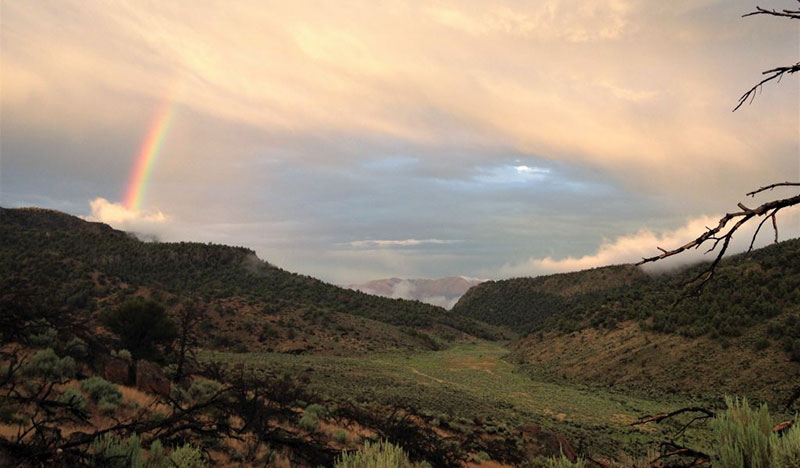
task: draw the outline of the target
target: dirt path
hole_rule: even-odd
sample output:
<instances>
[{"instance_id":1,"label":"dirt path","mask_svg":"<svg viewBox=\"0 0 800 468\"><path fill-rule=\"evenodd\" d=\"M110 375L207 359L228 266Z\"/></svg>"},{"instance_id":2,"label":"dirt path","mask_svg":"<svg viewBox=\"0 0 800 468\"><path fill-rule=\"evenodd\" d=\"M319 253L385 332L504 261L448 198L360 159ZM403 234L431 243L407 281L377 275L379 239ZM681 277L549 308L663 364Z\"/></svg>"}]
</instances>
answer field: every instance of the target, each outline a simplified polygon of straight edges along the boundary
<instances>
[{"instance_id":1,"label":"dirt path","mask_svg":"<svg viewBox=\"0 0 800 468\"><path fill-rule=\"evenodd\" d=\"M411 367L408 368L412 371L412 372L416 374L433 380L441 384L448 383L447 381L443 380L421 372L415 368Z\"/></svg>"}]
</instances>

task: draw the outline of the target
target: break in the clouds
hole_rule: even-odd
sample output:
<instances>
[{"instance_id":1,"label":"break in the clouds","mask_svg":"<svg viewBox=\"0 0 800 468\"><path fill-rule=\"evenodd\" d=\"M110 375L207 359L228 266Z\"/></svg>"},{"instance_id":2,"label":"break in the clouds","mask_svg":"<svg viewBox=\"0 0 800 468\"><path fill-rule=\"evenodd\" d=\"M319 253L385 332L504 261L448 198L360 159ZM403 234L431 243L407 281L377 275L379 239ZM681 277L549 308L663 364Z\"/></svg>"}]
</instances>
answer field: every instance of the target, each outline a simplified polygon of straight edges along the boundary
<instances>
[{"instance_id":1,"label":"break in the clouds","mask_svg":"<svg viewBox=\"0 0 800 468\"><path fill-rule=\"evenodd\" d=\"M731 209L744 193L769 182L800 177L798 154L798 87L794 77L766 87L753 104L731 113L739 94L760 78L760 71L797 60L797 25L773 17L740 18L756 5L751 0L601 1L551 0L534 2L498 1L275 2L269 1L122 2L9 0L0 3L0 84L0 205L39 205L105 220L125 229L156 232L161 239L210 241L249 246L274 264L343 284L388 277L499 276L540 271L526 259L576 259L569 268L592 264L588 259L607 252L610 239L624 239L643 229L657 237L679 229L690 219ZM170 124L159 133L140 206L133 211L122 204L137 155L141 154L160 109L170 108ZM760 6L781 8L793 2L776 0Z\"/></svg>"},{"instance_id":2,"label":"break in the clouds","mask_svg":"<svg viewBox=\"0 0 800 468\"><path fill-rule=\"evenodd\" d=\"M418 246L426 244L440 245L443 244L451 244L459 241L456 240L432 239L403 239L401 240L361 240L349 242L347 245L358 248L369 247L399 247Z\"/></svg>"}]
</instances>

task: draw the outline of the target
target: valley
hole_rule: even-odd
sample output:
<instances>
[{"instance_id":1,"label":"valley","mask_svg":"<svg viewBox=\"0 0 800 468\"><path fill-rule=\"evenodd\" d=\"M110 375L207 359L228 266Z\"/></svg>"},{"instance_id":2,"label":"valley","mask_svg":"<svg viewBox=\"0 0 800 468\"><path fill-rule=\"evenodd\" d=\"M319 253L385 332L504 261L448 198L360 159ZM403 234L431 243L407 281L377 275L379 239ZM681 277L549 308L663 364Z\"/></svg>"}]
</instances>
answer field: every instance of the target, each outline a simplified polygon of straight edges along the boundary
<instances>
[{"instance_id":1,"label":"valley","mask_svg":"<svg viewBox=\"0 0 800 468\"><path fill-rule=\"evenodd\" d=\"M655 276L630 265L617 265L564 274L484 282L469 289L451 311L422 302L373 296L282 270L245 248L211 244L144 242L127 233L47 209L0 209L0 358L3 368L0 420L0 454L11 460L35 460L69 466L123 453L155 460L163 443L178 457L184 450L204 461L200 466L334 467L344 454L355 453L374 441L389 440L416 462L438 467L549 467L586 460L607 467L633 466L636 458L683 460L684 453L695 453L694 460L709 460L718 439L717 419L687 413L659 422L638 423L641 418L697 407L708 415L727 414L735 404L769 404L764 427L790 419L797 406L791 398L800 377L800 240L793 239L724 260L704 295L677 302L681 285L703 265Z\"/></svg>"},{"instance_id":2,"label":"valley","mask_svg":"<svg viewBox=\"0 0 800 468\"><path fill-rule=\"evenodd\" d=\"M232 366L243 365L245 369L276 373L287 372L307 382L308 388L318 392L325 400L334 402L349 398L357 401L417 408L437 427L457 433L472 433L512 435L521 427L540 426L543 431L563 436L596 457L613 457L624 451L644 451L655 437L665 436L676 429L675 425L658 426L654 424L630 426L641 416L671 411L680 407L721 403L716 401L663 396L659 399L636 398L620 393L579 384L560 383L532 378L505 359L509 353L508 342L478 342L457 345L442 351L379 353L356 357L291 356L274 353L229 353L207 352L202 355L203 361L220 361ZM687 434L687 442L702 442L708 434L701 432Z\"/></svg>"}]
</instances>

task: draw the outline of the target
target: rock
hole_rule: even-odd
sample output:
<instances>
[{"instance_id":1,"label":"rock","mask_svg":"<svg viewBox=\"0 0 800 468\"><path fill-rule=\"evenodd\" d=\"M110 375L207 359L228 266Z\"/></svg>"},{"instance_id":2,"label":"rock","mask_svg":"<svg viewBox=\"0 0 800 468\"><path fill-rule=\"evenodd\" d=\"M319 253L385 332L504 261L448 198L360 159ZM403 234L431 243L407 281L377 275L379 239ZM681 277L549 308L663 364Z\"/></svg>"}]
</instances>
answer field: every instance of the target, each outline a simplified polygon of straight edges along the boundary
<instances>
[{"instance_id":1,"label":"rock","mask_svg":"<svg viewBox=\"0 0 800 468\"><path fill-rule=\"evenodd\" d=\"M104 379L116 384L123 385L129 385L132 383L131 368L130 362L124 359L113 357L106 361L103 367L103 375Z\"/></svg>"},{"instance_id":2,"label":"rock","mask_svg":"<svg viewBox=\"0 0 800 468\"><path fill-rule=\"evenodd\" d=\"M154 393L166 397L170 395L171 383L164 373L160 366L151 362L143 360L138 360L136 367L136 376L135 380L136 388L143 391Z\"/></svg>"}]
</instances>

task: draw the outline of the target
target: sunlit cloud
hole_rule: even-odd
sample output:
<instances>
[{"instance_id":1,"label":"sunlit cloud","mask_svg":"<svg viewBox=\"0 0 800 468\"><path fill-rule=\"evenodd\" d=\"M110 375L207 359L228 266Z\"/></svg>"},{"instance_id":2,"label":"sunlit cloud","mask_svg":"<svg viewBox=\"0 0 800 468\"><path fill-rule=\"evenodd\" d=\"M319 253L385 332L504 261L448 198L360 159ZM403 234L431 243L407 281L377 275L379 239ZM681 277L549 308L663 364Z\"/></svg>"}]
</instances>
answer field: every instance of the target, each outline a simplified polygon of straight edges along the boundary
<instances>
[{"instance_id":1,"label":"sunlit cloud","mask_svg":"<svg viewBox=\"0 0 800 468\"><path fill-rule=\"evenodd\" d=\"M541 258L531 258L519 263L508 263L495 272L496 276L502 278L525 276L533 276L582 270L609 265L628 263L635 263L646 257L651 257L660 253L656 248L674 249L696 238L706 230L708 226L716 226L721 216L704 216L691 219L679 228L658 233L648 229L642 229L634 233L603 242L595 253L578 257L555 258L548 256ZM712 260L716 254L707 252L711 243L699 248L687 251L683 254L643 266L648 271L657 271L677 268L688 264ZM780 218L781 230L784 239L800 236L800 209L795 208L783 211ZM728 254L740 253L748 248L759 218L737 231L729 247ZM755 247L764 246L773 240L773 234L764 228L757 239Z\"/></svg>"},{"instance_id":2,"label":"sunlit cloud","mask_svg":"<svg viewBox=\"0 0 800 468\"><path fill-rule=\"evenodd\" d=\"M168 221L168 217L158 209L148 210L133 209L127 207L121 203L111 202L101 197L99 197L89 202L92 214L82 217L88 221L100 222L108 224L113 227L118 229L145 233L151 234L150 230L159 227Z\"/></svg>"}]
</instances>

